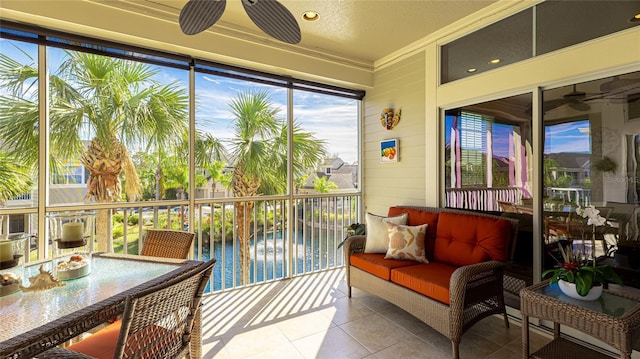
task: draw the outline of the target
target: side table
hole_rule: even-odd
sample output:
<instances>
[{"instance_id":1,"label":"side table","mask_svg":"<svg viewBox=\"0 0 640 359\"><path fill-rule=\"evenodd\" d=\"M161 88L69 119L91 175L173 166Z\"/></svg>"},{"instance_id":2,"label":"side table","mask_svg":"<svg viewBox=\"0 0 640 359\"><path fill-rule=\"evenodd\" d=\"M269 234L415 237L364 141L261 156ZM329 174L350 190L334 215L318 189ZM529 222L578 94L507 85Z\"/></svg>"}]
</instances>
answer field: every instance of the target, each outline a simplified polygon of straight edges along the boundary
<instances>
[{"instance_id":1,"label":"side table","mask_svg":"<svg viewBox=\"0 0 640 359\"><path fill-rule=\"evenodd\" d=\"M549 284L547 280L542 282L522 289L520 293L521 302L523 358L577 358L581 359L592 358L610 358L610 357L560 337L560 325L566 325L609 344L620 351L620 358L630 359L633 345L640 337L640 300L604 290L601 298L595 301L583 301L570 298L562 294L557 284ZM529 355L529 317L534 317L544 320L548 320L554 322L554 340L533 354Z\"/></svg>"}]
</instances>

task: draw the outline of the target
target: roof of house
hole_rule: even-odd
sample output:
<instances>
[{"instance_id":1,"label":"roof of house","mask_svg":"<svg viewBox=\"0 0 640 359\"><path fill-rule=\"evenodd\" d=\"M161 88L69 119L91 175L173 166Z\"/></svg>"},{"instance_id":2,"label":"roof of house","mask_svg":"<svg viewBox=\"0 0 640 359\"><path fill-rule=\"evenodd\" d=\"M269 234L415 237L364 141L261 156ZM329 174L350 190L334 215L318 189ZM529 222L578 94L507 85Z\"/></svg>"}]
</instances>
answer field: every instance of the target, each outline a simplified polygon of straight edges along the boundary
<instances>
[{"instance_id":1,"label":"roof of house","mask_svg":"<svg viewBox=\"0 0 640 359\"><path fill-rule=\"evenodd\" d=\"M357 177L358 165L346 164L343 160L338 157L334 157L325 160L318 168L315 173L307 178L302 188L311 189L315 188L314 187L315 178L328 177L329 180L337 185L339 189L351 189L357 187ZM330 170L326 171L328 167Z\"/></svg>"}]
</instances>

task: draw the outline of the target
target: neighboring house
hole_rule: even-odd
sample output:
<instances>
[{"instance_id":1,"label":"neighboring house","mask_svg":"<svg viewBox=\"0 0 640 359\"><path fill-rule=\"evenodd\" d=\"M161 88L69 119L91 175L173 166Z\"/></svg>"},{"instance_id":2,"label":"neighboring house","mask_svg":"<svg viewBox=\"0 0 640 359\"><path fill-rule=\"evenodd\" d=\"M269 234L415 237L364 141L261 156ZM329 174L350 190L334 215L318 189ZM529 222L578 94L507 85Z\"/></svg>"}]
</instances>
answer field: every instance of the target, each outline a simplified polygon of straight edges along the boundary
<instances>
[{"instance_id":1,"label":"neighboring house","mask_svg":"<svg viewBox=\"0 0 640 359\"><path fill-rule=\"evenodd\" d=\"M557 169L553 169L554 180L566 175L572 178L571 187L582 186L585 180L591 177L591 155L586 153L572 153L564 152L562 153L555 153L547 154L546 157L553 159L558 165Z\"/></svg>"},{"instance_id":2,"label":"neighboring house","mask_svg":"<svg viewBox=\"0 0 640 359\"><path fill-rule=\"evenodd\" d=\"M74 205L84 203L87 190L86 184L89 177L89 172L80 161L80 157L70 160L64 165L65 169L59 173L51 176L51 183L49 187L49 205L63 204L66 205ZM10 215L0 216L0 234L23 233L37 233L37 214L16 214ZM38 185L36 181L30 192L16 197L7 201L6 208L38 207ZM88 145L89 141L83 141Z\"/></svg>"},{"instance_id":3,"label":"neighboring house","mask_svg":"<svg viewBox=\"0 0 640 359\"><path fill-rule=\"evenodd\" d=\"M582 205L587 205L591 203L591 189L585 185L585 181L591 178L591 155L584 153L552 153L545 156L552 159L558 164L556 168L551 169L552 176L556 180L564 176L571 177L571 183L567 186L545 188L545 198L554 199L562 198L562 202L576 203Z\"/></svg>"},{"instance_id":4,"label":"neighboring house","mask_svg":"<svg viewBox=\"0 0 640 359\"><path fill-rule=\"evenodd\" d=\"M224 184L219 181L215 182L215 194L213 191L213 179L209 176L207 176L207 181L205 185L200 187L195 187L195 198L224 198L233 197L233 192L231 188L227 188ZM233 172L234 168L231 166L226 166L222 171L225 175Z\"/></svg>"},{"instance_id":5,"label":"neighboring house","mask_svg":"<svg viewBox=\"0 0 640 359\"><path fill-rule=\"evenodd\" d=\"M344 190L357 189L358 183L357 185L358 165L356 164L347 164L339 157L327 158L317 169L316 172L308 177L305 182L299 193L310 194L316 193L314 185L316 178L327 177L329 181L333 182L337 185L339 190Z\"/></svg>"}]
</instances>

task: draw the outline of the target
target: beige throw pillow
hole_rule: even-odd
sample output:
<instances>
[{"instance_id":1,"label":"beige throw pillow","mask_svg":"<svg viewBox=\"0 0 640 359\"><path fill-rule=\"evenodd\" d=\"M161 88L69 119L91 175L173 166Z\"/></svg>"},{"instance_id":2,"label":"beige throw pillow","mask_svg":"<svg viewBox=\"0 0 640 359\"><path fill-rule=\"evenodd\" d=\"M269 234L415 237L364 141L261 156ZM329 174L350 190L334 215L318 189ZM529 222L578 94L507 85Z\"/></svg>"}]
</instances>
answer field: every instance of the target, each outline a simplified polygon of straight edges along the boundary
<instances>
[{"instance_id":1,"label":"beige throw pillow","mask_svg":"<svg viewBox=\"0 0 640 359\"><path fill-rule=\"evenodd\" d=\"M386 223L388 230L388 239L389 237L388 249L385 256L385 259L390 259L411 260L423 263L428 263L425 254L425 239L427 227L427 224L416 226L397 225L392 223Z\"/></svg>"},{"instance_id":2,"label":"beige throw pillow","mask_svg":"<svg viewBox=\"0 0 640 359\"><path fill-rule=\"evenodd\" d=\"M374 215L370 213L366 213L366 235L367 237L364 252L367 253L386 253L388 248L388 230L386 223L402 224L403 225L407 223L408 214L404 213L402 215L395 217L386 217Z\"/></svg>"}]
</instances>

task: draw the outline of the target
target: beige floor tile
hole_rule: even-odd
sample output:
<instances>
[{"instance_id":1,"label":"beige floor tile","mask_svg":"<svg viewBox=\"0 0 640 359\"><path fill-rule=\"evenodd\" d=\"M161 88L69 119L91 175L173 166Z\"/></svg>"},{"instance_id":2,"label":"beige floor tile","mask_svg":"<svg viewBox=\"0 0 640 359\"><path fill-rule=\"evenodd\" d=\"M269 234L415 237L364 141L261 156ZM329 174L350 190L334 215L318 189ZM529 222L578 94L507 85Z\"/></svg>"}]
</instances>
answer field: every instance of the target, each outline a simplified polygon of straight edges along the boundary
<instances>
[{"instance_id":1,"label":"beige floor tile","mask_svg":"<svg viewBox=\"0 0 640 359\"><path fill-rule=\"evenodd\" d=\"M258 328L246 330L242 332L229 333L222 336L225 346L232 358L247 358L267 351L271 348L276 348L289 344L288 338L275 326L266 326Z\"/></svg>"},{"instance_id":2,"label":"beige floor tile","mask_svg":"<svg viewBox=\"0 0 640 359\"><path fill-rule=\"evenodd\" d=\"M395 308L397 308L396 306L378 297L363 291L361 291L354 287L352 294L352 300L365 306L377 313Z\"/></svg>"},{"instance_id":3,"label":"beige floor tile","mask_svg":"<svg viewBox=\"0 0 640 359\"><path fill-rule=\"evenodd\" d=\"M320 332L325 332L330 328L335 326L331 319L318 312L311 312L311 313L294 317L278 322L276 325L287 337L291 342L306 336Z\"/></svg>"},{"instance_id":4,"label":"beige floor tile","mask_svg":"<svg viewBox=\"0 0 640 359\"><path fill-rule=\"evenodd\" d=\"M354 320L370 315L374 313L371 309L357 302L346 297L336 299L331 307L322 309L321 313L330 319L336 325L341 325Z\"/></svg>"},{"instance_id":5,"label":"beige floor tile","mask_svg":"<svg viewBox=\"0 0 640 359\"><path fill-rule=\"evenodd\" d=\"M317 333L297 340L292 342L305 358L332 359L342 358L347 359L352 359L363 358L371 354L369 351L352 337L338 327L334 327L323 333Z\"/></svg>"},{"instance_id":6,"label":"beige floor tile","mask_svg":"<svg viewBox=\"0 0 640 359\"><path fill-rule=\"evenodd\" d=\"M203 338L202 349L202 358L205 359L232 359L232 358L227 349L226 349L222 340L216 340L208 341Z\"/></svg>"},{"instance_id":7,"label":"beige floor tile","mask_svg":"<svg viewBox=\"0 0 640 359\"><path fill-rule=\"evenodd\" d=\"M394 307L384 311L378 313L386 318L408 331L414 334L421 333L430 328L430 327L421 321L409 314L404 310L397 307Z\"/></svg>"},{"instance_id":8,"label":"beige floor tile","mask_svg":"<svg viewBox=\"0 0 640 359\"><path fill-rule=\"evenodd\" d=\"M427 327L423 332L416 334L419 339L431 344L436 347L441 351L446 352L450 354L451 352L451 341L446 337L442 334L435 330L429 327Z\"/></svg>"},{"instance_id":9,"label":"beige floor tile","mask_svg":"<svg viewBox=\"0 0 640 359\"><path fill-rule=\"evenodd\" d=\"M541 348L552 340L552 337L549 335L541 335L538 331L530 329L529 342L530 349L530 353L534 352ZM516 338L507 344L505 347L513 351L522 352L522 334L520 337Z\"/></svg>"},{"instance_id":10,"label":"beige floor tile","mask_svg":"<svg viewBox=\"0 0 640 359\"><path fill-rule=\"evenodd\" d=\"M375 357L379 359L417 358L430 359L451 359L451 353L446 353L429 343L423 341L412 335L410 337L400 342L375 353Z\"/></svg>"},{"instance_id":11,"label":"beige floor tile","mask_svg":"<svg viewBox=\"0 0 640 359\"><path fill-rule=\"evenodd\" d=\"M358 359L438 359L451 357L451 343L449 339L399 308L373 295L354 288L352 299L346 298L346 284L343 270L335 270L223 293L205 298L203 313L203 358L230 359L297 358ZM522 329L518 320L511 320L509 329L505 328L501 316L492 316L477 323L464 334L460 346L461 359L495 359L520 358L522 354ZM551 334L532 329L530 333L530 346L532 352L540 348L551 340ZM640 353L634 352L631 359L640 359Z\"/></svg>"},{"instance_id":12,"label":"beige floor tile","mask_svg":"<svg viewBox=\"0 0 640 359\"><path fill-rule=\"evenodd\" d=\"M502 316L491 316L482 320L469 329L465 334L470 333L486 338L500 345L506 345L516 338L521 338L521 332L522 334L521 325L510 323L509 329L504 326L504 320Z\"/></svg>"},{"instance_id":13,"label":"beige floor tile","mask_svg":"<svg viewBox=\"0 0 640 359\"><path fill-rule=\"evenodd\" d=\"M463 337L460 344L460 356L463 358L482 358L486 357L502 348L502 346L490 340L480 336L475 335L471 333L466 333Z\"/></svg>"},{"instance_id":14,"label":"beige floor tile","mask_svg":"<svg viewBox=\"0 0 640 359\"><path fill-rule=\"evenodd\" d=\"M282 345L270 347L262 352L246 357L246 359L303 359L303 356L296 348L292 343L287 343Z\"/></svg>"},{"instance_id":15,"label":"beige floor tile","mask_svg":"<svg viewBox=\"0 0 640 359\"><path fill-rule=\"evenodd\" d=\"M340 325L340 328L350 335L371 352L376 352L399 342L403 340L411 334L407 331L389 320L377 314L372 315Z\"/></svg>"},{"instance_id":16,"label":"beige floor tile","mask_svg":"<svg viewBox=\"0 0 640 359\"><path fill-rule=\"evenodd\" d=\"M485 359L514 359L523 357L521 352L515 352L510 349L506 347L502 347L497 351L486 356Z\"/></svg>"}]
</instances>

